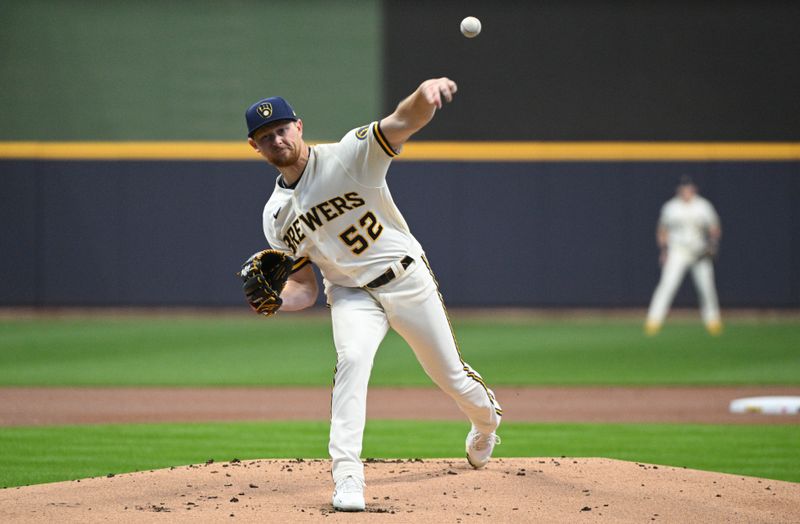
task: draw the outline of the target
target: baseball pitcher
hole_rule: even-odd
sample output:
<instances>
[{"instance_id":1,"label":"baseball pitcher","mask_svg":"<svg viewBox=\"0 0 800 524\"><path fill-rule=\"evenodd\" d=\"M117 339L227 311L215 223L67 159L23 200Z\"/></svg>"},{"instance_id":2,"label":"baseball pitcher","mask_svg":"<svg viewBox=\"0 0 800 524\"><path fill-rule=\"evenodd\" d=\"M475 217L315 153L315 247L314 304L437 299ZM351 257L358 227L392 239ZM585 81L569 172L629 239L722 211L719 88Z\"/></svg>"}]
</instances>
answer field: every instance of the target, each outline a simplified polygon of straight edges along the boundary
<instances>
[{"instance_id":1,"label":"baseball pitcher","mask_svg":"<svg viewBox=\"0 0 800 524\"><path fill-rule=\"evenodd\" d=\"M248 300L255 310L268 316L279 310L294 311L313 306L319 293L312 263L320 269L330 310L337 357L333 387L329 446L334 484L333 507L339 511L364 511L364 468L360 458L366 414L367 387L376 351L390 327L408 342L425 371L438 386L453 399L472 424L465 446L468 460L476 469L486 465L499 438L494 433L501 421L502 409L481 376L463 360L428 259L394 203L386 181L391 160L400 153L404 142L426 125L445 102L451 102L458 86L448 78L426 80L383 119L352 129L337 143L309 146L303 139L303 122L285 100L277 96L260 100L247 109L248 142L256 152L279 171L274 190L263 211L263 230L272 249L253 256L242 270ZM287 280L272 281L267 258L289 257L290 262L280 261L278 267L290 267Z\"/></svg>"}]
</instances>

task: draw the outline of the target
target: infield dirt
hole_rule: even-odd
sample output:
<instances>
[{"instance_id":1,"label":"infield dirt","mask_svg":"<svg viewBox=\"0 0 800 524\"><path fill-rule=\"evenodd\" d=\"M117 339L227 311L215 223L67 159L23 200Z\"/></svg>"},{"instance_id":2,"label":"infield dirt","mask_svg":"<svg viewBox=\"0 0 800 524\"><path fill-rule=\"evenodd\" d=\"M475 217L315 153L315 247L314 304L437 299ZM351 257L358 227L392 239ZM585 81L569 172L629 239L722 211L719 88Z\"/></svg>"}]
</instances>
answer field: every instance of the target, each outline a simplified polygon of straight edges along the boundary
<instances>
[{"instance_id":1,"label":"infield dirt","mask_svg":"<svg viewBox=\"0 0 800 524\"><path fill-rule=\"evenodd\" d=\"M111 423L191 422L262 420L329 420L330 388L24 388L0 388L0 426ZM572 388L561 387L494 388L505 412L504 421L558 422L651 422L734 424L799 424L800 417L729 413L729 402L740 397L779 395L800 395L800 387L655 387L645 388L599 387ZM449 397L436 388L373 388L369 390L368 419L465 420Z\"/></svg>"}]
</instances>

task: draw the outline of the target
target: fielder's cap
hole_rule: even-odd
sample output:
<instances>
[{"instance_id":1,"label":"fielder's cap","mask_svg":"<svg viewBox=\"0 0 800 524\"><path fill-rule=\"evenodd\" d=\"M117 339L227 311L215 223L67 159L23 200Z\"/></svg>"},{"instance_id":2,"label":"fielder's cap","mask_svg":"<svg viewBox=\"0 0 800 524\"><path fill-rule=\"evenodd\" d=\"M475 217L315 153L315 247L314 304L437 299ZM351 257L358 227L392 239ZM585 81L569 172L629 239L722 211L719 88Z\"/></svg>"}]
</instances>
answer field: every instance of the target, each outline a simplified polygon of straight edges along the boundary
<instances>
[{"instance_id":1,"label":"fielder's cap","mask_svg":"<svg viewBox=\"0 0 800 524\"><path fill-rule=\"evenodd\" d=\"M681 186L696 185L691 177L691 176L685 174L680 177L679 184L679 186Z\"/></svg>"},{"instance_id":2,"label":"fielder's cap","mask_svg":"<svg viewBox=\"0 0 800 524\"><path fill-rule=\"evenodd\" d=\"M248 130L248 137L252 137L255 131L264 126L271 123L282 120L288 120L297 121L298 117L287 101L280 97L270 97L258 101L249 107L245 113Z\"/></svg>"}]
</instances>

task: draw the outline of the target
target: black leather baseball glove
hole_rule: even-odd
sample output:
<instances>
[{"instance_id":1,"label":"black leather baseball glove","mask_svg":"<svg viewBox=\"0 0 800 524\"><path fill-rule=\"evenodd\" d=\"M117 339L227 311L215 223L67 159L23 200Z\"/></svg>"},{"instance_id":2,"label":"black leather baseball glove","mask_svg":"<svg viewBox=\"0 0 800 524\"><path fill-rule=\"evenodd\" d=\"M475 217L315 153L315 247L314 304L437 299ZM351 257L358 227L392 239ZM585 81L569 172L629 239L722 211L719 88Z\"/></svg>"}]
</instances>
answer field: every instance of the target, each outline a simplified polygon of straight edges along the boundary
<instances>
[{"instance_id":1,"label":"black leather baseball glove","mask_svg":"<svg viewBox=\"0 0 800 524\"><path fill-rule=\"evenodd\" d=\"M243 289L247 301L253 310L265 316L273 316L281 306L283 302L280 295L291 273L293 262L292 258L285 254L276 250L268 249L254 254L243 264L242 268L238 274L243 281Z\"/></svg>"}]
</instances>

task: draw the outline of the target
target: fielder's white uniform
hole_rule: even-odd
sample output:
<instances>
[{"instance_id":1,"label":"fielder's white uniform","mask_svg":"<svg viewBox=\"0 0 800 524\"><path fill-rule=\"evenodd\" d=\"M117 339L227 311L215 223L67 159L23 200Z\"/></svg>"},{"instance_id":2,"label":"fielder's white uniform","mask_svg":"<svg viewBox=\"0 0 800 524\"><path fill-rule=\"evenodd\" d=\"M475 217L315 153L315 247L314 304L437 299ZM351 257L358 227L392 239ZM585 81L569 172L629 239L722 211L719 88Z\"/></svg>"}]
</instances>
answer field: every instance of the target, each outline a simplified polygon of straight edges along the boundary
<instances>
[{"instance_id":1,"label":"fielder's white uniform","mask_svg":"<svg viewBox=\"0 0 800 524\"><path fill-rule=\"evenodd\" d=\"M695 194L688 202L677 196L665 203L660 213L659 226L667 229L667 257L662 269L661 279L653 295L647 317L647 325L652 328L656 328L662 324L668 312L674 296L682 281L686 271L690 268L699 297L703 321L711 330L720 325L720 318L718 300L714 282L714 270L711 258L704 255L708 245L708 229L719 227L719 218L712 204L704 198Z\"/></svg>"},{"instance_id":2,"label":"fielder's white uniform","mask_svg":"<svg viewBox=\"0 0 800 524\"><path fill-rule=\"evenodd\" d=\"M348 132L339 143L312 146L303 175L293 188L284 187L280 175L263 214L264 233L270 245L296 258L295 271L310 261L318 266L323 276L326 296L331 309L334 341L337 354L332 401L329 451L333 462L333 481L337 482L349 475L364 480L363 465L360 459L366 416L367 387L376 350L391 326L408 342L425 371L438 386L453 399L479 431L492 434L501 421L501 408L479 374L463 361L435 280L420 244L413 236L393 200L386 183L386 176L391 160L396 154L383 135L378 122ZM372 285L376 279L387 280L387 272L395 277L379 286Z\"/></svg>"}]
</instances>

